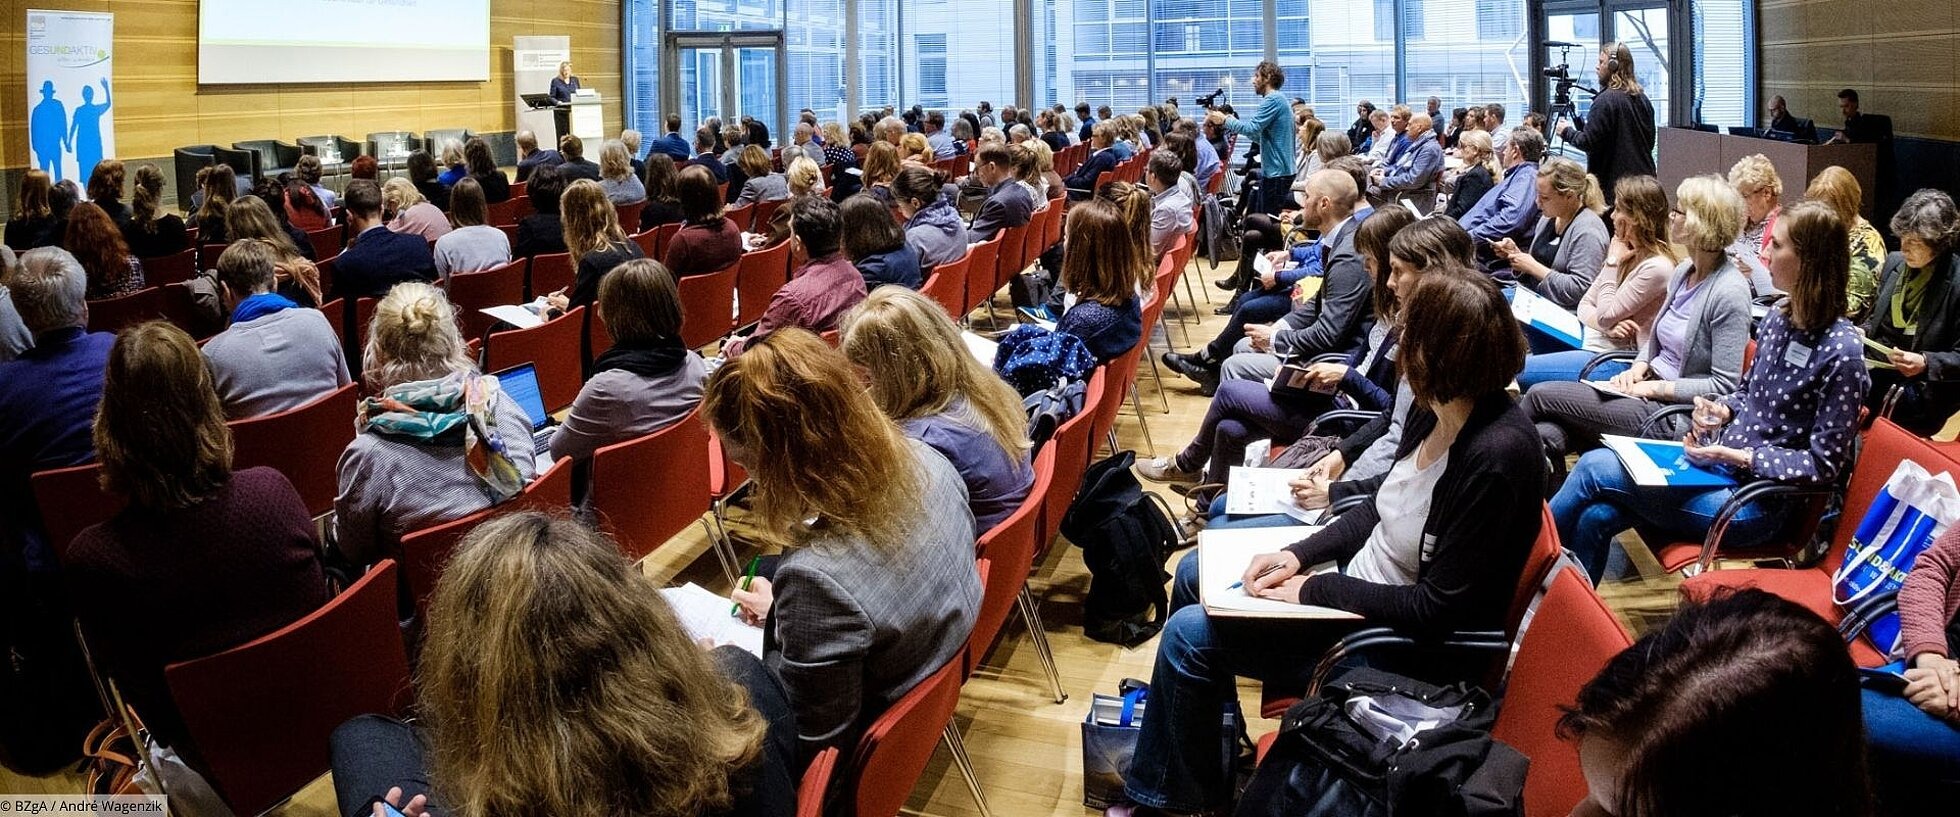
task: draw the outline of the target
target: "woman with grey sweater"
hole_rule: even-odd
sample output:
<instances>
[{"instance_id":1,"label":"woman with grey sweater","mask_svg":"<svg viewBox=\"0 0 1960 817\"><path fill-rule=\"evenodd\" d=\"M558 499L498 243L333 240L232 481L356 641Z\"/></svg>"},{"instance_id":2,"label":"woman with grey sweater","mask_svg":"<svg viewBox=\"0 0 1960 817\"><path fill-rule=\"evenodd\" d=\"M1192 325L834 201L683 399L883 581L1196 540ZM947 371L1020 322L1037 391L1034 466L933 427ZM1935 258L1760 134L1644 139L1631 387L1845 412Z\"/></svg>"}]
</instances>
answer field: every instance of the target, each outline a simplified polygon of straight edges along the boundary
<instances>
[{"instance_id":1,"label":"woman with grey sweater","mask_svg":"<svg viewBox=\"0 0 1960 817\"><path fill-rule=\"evenodd\" d=\"M1649 340L1641 346L1631 367L1603 383L1549 382L1534 386L1525 396L1524 409L1539 428L1549 454L1555 458L1595 445L1599 434L1637 435L1648 417L1667 404L1691 404L1696 397L1719 398L1734 391L1740 379L1751 326L1749 283L1725 252L1741 229L1742 202L1732 188L1714 176L1686 179L1677 190L1677 206L1670 216L1672 239L1689 249L1689 259L1678 266L1670 279Z\"/></svg>"},{"instance_id":2,"label":"woman with grey sweater","mask_svg":"<svg viewBox=\"0 0 1960 817\"><path fill-rule=\"evenodd\" d=\"M598 448L653 433L688 415L699 403L707 369L699 355L684 346L679 335L682 319L677 286L671 273L655 260L637 259L619 265L599 281L597 306L614 344L594 359L591 374L572 404L568 415L549 440L552 458L589 458Z\"/></svg>"}]
</instances>

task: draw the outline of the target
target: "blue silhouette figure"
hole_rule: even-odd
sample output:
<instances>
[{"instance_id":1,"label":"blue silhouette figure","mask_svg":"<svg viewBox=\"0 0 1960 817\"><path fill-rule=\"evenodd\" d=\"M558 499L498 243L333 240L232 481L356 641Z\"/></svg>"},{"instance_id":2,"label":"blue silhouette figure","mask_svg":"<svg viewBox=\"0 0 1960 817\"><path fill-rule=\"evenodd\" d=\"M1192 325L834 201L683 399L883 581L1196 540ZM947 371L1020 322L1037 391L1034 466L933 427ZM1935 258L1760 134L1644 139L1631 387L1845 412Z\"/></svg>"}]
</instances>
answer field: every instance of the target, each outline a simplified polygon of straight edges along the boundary
<instances>
[{"instance_id":1,"label":"blue silhouette figure","mask_svg":"<svg viewBox=\"0 0 1960 817\"><path fill-rule=\"evenodd\" d=\"M82 89L82 102L73 113L69 136L77 160L78 174L86 179L103 157L103 149L101 131L101 119L111 106L109 80L103 77L99 82L104 92L101 104L93 104L93 89L84 85Z\"/></svg>"},{"instance_id":2,"label":"blue silhouette figure","mask_svg":"<svg viewBox=\"0 0 1960 817\"><path fill-rule=\"evenodd\" d=\"M52 81L45 81L40 89L43 99L32 109L30 121L31 143L37 156L36 165L38 169L48 173L58 182L63 179L63 157L70 150L69 125L66 109L63 104L55 98L55 87Z\"/></svg>"}]
</instances>

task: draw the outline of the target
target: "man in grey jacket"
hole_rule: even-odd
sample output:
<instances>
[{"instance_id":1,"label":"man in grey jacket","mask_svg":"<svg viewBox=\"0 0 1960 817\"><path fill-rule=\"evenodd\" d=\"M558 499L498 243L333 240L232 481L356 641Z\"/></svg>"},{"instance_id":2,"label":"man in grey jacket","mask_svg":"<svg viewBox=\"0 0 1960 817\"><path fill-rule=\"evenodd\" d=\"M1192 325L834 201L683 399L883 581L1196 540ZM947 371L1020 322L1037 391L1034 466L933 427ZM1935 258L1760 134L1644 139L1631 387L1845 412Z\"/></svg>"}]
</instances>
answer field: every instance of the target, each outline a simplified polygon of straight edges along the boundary
<instances>
[{"instance_id":1,"label":"man in grey jacket","mask_svg":"<svg viewBox=\"0 0 1960 817\"><path fill-rule=\"evenodd\" d=\"M244 241L231 244L218 259L218 273L223 304L231 312L231 326L205 343L203 351L228 420L256 417L294 409L351 382L342 345L325 316L317 309L304 308L275 292L275 253L266 242Z\"/></svg>"},{"instance_id":2,"label":"man in grey jacket","mask_svg":"<svg viewBox=\"0 0 1960 817\"><path fill-rule=\"evenodd\" d=\"M1350 174L1337 170L1322 170L1308 179L1302 219L1318 228L1322 237L1317 250L1323 255L1322 274L1317 278L1305 278L1299 286L1313 294L1299 300L1291 312L1273 325L1247 325L1245 338L1234 347L1235 353L1220 365L1221 379L1267 379L1275 374L1282 358L1306 360L1321 354L1350 352L1362 343L1372 322L1371 300L1372 282L1353 242L1359 223L1351 218L1360 194Z\"/></svg>"},{"instance_id":3,"label":"man in grey jacket","mask_svg":"<svg viewBox=\"0 0 1960 817\"><path fill-rule=\"evenodd\" d=\"M967 240L972 243L990 240L1003 229L1021 226L1029 222L1036 207L1032 197L1025 187L1017 183L1012 170L1012 154L1006 146L990 144L979 150L973 176L987 187L987 196L974 217L967 231Z\"/></svg>"}]
</instances>

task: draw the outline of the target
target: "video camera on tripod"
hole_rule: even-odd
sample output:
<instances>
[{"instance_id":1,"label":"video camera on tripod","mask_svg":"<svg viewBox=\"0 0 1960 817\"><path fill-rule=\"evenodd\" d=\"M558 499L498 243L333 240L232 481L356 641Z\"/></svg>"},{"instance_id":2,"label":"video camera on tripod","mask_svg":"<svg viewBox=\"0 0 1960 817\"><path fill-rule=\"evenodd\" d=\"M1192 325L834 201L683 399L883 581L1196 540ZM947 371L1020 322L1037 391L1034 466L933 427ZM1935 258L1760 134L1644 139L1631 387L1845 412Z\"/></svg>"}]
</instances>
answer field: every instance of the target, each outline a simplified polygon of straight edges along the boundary
<instances>
[{"instance_id":1,"label":"video camera on tripod","mask_svg":"<svg viewBox=\"0 0 1960 817\"><path fill-rule=\"evenodd\" d=\"M1201 107L1206 110L1215 110L1218 98L1223 94L1222 86L1215 90L1210 94L1196 97L1195 101Z\"/></svg>"},{"instance_id":2,"label":"video camera on tripod","mask_svg":"<svg viewBox=\"0 0 1960 817\"><path fill-rule=\"evenodd\" d=\"M1570 73L1569 53L1572 49L1585 47L1579 43L1553 40L1543 43L1544 48L1560 50L1559 64L1542 69L1541 74L1554 82L1552 103L1547 114L1547 123L1555 127L1561 119L1568 120L1583 129L1583 120L1576 114L1576 107L1571 93L1575 88L1593 97L1600 93L1596 89L1580 84ZM1549 141L1555 142L1558 133L1554 130Z\"/></svg>"}]
</instances>

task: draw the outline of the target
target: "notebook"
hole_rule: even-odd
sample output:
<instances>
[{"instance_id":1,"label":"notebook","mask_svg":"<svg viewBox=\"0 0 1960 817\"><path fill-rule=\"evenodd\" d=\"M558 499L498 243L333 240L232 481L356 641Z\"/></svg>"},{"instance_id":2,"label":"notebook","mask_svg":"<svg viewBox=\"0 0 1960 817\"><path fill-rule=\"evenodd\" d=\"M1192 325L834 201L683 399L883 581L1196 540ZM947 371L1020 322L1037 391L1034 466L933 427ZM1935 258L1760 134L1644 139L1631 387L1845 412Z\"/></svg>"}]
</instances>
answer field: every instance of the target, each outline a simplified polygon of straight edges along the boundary
<instances>
[{"instance_id":1,"label":"notebook","mask_svg":"<svg viewBox=\"0 0 1960 817\"><path fill-rule=\"evenodd\" d=\"M1643 439L1616 435L1601 435L1603 445L1619 455L1625 468L1636 484L1644 486L1693 487L1725 487L1737 484L1736 479L1727 473L1698 466L1686 460L1684 443L1677 441Z\"/></svg>"},{"instance_id":2,"label":"notebook","mask_svg":"<svg viewBox=\"0 0 1960 817\"><path fill-rule=\"evenodd\" d=\"M1276 528L1260 528L1204 531L1199 534L1199 595L1207 614L1220 617L1346 620L1359 619L1359 615L1344 610L1271 600L1248 595L1243 588L1234 588L1252 559L1259 554L1276 552L1309 536L1321 528L1305 525ZM1328 562L1309 568L1312 573L1337 572L1336 563Z\"/></svg>"}]
</instances>

